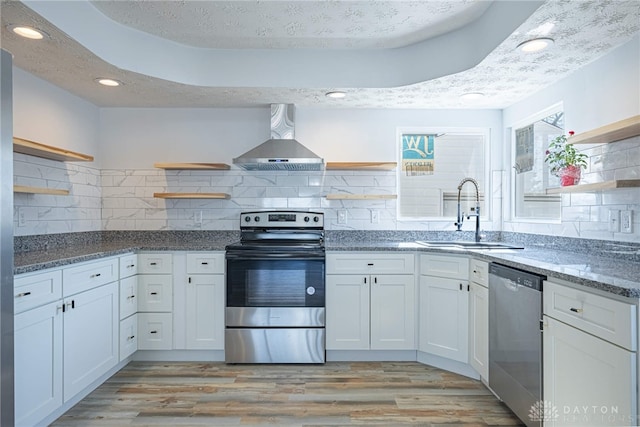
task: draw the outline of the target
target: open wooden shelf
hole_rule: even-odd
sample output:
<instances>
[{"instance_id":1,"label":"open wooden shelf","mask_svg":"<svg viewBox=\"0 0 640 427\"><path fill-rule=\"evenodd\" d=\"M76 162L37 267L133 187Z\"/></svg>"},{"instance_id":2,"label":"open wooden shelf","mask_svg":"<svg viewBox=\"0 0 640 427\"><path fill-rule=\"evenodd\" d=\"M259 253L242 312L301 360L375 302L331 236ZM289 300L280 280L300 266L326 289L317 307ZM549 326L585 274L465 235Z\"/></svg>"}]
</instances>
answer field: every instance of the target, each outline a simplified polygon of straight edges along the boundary
<instances>
[{"instance_id":1,"label":"open wooden shelf","mask_svg":"<svg viewBox=\"0 0 640 427\"><path fill-rule=\"evenodd\" d=\"M640 115L638 115L633 117L613 123L585 132L573 136L568 139L568 142L574 144L598 144L615 142L640 135Z\"/></svg>"},{"instance_id":2,"label":"open wooden shelf","mask_svg":"<svg viewBox=\"0 0 640 427\"><path fill-rule=\"evenodd\" d=\"M546 194L576 193L583 192L589 192L622 188L640 187L640 179L632 179L628 180L614 180L588 184L582 184L570 186L550 188L546 189Z\"/></svg>"},{"instance_id":3,"label":"open wooden shelf","mask_svg":"<svg viewBox=\"0 0 640 427\"><path fill-rule=\"evenodd\" d=\"M230 199L231 195L224 193L154 193L154 198L175 199Z\"/></svg>"},{"instance_id":4,"label":"open wooden shelf","mask_svg":"<svg viewBox=\"0 0 640 427\"><path fill-rule=\"evenodd\" d=\"M327 162L325 169L328 170L380 170L389 171L395 169L397 166L397 162Z\"/></svg>"},{"instance_id":5,"label":"open wooden shelf","mask_svg":"<svg viewBox=\"0 0 640 427\"><path fill-rule=\"evenodd\" d=\"M69 190L59 189L53 189L40 187L22 186L18 185L14 185L13 190L14 193L40 194L55 195L68 195L70 194Z\"/></svg>"},{"instance_id":6,"label":"open wooden shelf","mask_svg":"<svg viewBox=\"0 0 640 427\"><path fill-rule=\"evenodd\" d=\"M328 194L325 196L327 200L374 200L393 199L397 199L397 195L393 194Z\"/></svg>"},{"instance_id":7,"label":"open wooden shelf","mask_svg":"<svg viewBox=\"0 0 640 427\"><path fill-rule=\"evenodd\" d=\"M20 138L13 137L13 151L18 153L25 154L42 158L66 162L67 161L88 161L90 162L94 160L93 156L83 154L51 146Z\"/></svg>"},{"instance_id":8,"label":"open wooden shelf","mask_svg":"<svg viewBox=\"0 0 640 427\"><path fill-rule=\"evenodd\" d=\"M153 167L168 170L230 170L230 165L222 163L155 163Z\"/></svg>"}]
</instances>

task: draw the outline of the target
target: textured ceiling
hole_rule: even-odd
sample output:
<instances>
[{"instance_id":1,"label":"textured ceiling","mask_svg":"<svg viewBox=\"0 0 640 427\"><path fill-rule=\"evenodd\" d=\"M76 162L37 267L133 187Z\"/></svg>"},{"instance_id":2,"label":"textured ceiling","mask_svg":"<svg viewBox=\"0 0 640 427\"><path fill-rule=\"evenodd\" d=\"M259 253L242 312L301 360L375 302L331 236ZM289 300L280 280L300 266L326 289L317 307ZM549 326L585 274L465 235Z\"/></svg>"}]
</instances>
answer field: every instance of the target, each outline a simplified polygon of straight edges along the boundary
<instances>
[{"instance_id":1,"label":"textured ceiling","mask_svg":"<svg viewBox=\"0 0 640 427\"><path fill-rule=\"evenodd\" d=\"M227 107L262 106L274 103L292 103L302 106L331 106L365 108L504 108L549 85L625 43L640 32L640 0L600 0L596 1L547 1L475 67L458 73L398 87L286 87L286 81L279 87L218 87L186 85L121 69L103 60L22 3L14 1L2 1L2 47L12 52L17 66L101 106L126 107ZM267 49L296 51L302 49L339 49L349 52L359 49L373 50L403 46L470 24L487 8L488 2L462 1L441 2L365 1L326 1L255 2L251 1L159 1L113 1L93 3L105 15L125 26L182 44L215 49ZM19 39L5 27L17 23L34 25L45 30L52 37L42 42ZM535 36L547 36L557 40L552 48L542 53L525 55L515 50L517 44ZM114 89L99 87L92 80L99 76L109 76L125 82L124 86ZM464 92L483 92L487 97L473 103L466 103L458 98ZM339 100L326 98L323 93L334 89L346 90L348 97Z\"/></svg>"}]
</instances>

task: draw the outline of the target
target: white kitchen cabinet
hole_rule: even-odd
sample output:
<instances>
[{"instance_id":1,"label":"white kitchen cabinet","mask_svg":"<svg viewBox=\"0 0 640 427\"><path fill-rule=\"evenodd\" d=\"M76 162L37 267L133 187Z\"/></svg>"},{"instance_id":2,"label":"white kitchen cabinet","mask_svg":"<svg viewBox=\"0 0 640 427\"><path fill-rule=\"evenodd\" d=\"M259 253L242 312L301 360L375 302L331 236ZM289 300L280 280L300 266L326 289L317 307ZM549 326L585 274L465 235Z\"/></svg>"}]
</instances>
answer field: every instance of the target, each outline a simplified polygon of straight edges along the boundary
<instances>
[{"instance_id":1,"label":"white kitchen cabinet","mask_svg":"<svg viewBox=\"0 0 640 427\"><path fill-rule=\"evenodd\" d=\"M558 416L546 422L544 426L589 426L620 425L618 426L636 425L636 353L620 347L545 315L544 319L543 346L544 350L543 369L544 399L556 408Z\"/></svg>"},{"instance_id":2,"label":"white kitchen cabinet","mask_svg":"<svg viewBox=\"0 0 640 427\"><path fill-rule=\"evenodd\" d=\"M545 280L543 296L543 375L544 399L557 409L558 415L545 424L550 426L625 425L637 425L637 308L637 301L626 301L615 297L611 298L571 286Z\"/></svg>"},{"instance_id":3,"label":"white kitchen cabinet","mask_svg":"<svg viewBox=\"0 0 640 427\"><path fill-rule=\"evenodd\" d=\"M328 350L408 350L415 349L415 293L414 258L413 254L392 254L341 253L327 255L326 302L326 329Z\"/></svg>"},{"instance_id":4,"label":"white kitchen cabinet","mask_svg":"<svg viewBox=\"0 0 640 427\"><path fill-rule=\"evenodd\" d=\"M138 274L138 258L137 254L128 254L119 257L119 278L121 279L132 276Z\"/></svg>"},{"instance_id":5,"label":"white kitchen cabinet","mask_svg":"<svg viewBox=\"0 0 640 427\"><path fill-rule=\"evenodd\" d=\"M63 294L67 296L88 290L118 280L119 276L119 262L117 258L107 258L102 260L92 261L69 267L63 269Z\"/></svg>"},{"instance_id":6,"label":"white kitchen cabinet","mask_svg":"<svg viewBox=\"0 0 640 427\"><path fill-rule=\"evenodd\" d=\"M488 332L489 315L488 306L488 262L479 260L473 259L470 262L469 312L469 361L471 365L480 375L488 384L488 343L489 339Z\"/></svg>"},{"instance_id":7,"label":"white kitchen cabinet","mask_svg":"<svg viewBox=\"0 0 640 427\"><path fill-rule=\"evenodd\" d=\"M142 274L137 276L138 286L138 312L171 312L173 305L173 276L169 274L164 275L152 274Z\"/></svg>"},{"instance_id":8,"label":"white kitchen cabinet","mask_svg":"<svg viewBox=\"0 0 640 427\"><path fill-rule=\"evenodd\" d=\"M65 298L63 347L64 359L63 367L64 401L67 401L108 371L118 363L119 359L118 340L119 332L118 285L115 281L109 284L70 296Z\"/></svg>"},{"instance_id":9,"label":"white kitchen cabinet","mask_svg":"<svg viewBox=\"0 0 640 427\"><path fill-rule=\"evenodd\" d=\"M420 308L419 323L419 350L428 353L464 363L468 363L468 344L469 288L468 278L469 272L469 261L467 257L451 255L428 255L422 254L420 258L420 273L419 304Z\"/></svg>"},{"instance_id":10,"label":"white kitchen cabinet","mask_svg":"<svg viewBox=\"0 0 640 427\"><path fill-rule=\"evenodd\" d=\"M119 319L122 320L134 314L138 311L138 280L136 276L131 276L120 280L119 299L120 299L119 306Z\"/></svg>"},{"instance_id":11,"label":"white kitchen cabinet","mask_svg":"<svg viewBox=\"0 0 640 427\"><path fill-rule=\"evenodd\" d=\"M63 365L63 323L62 300L57 301L26 311L15 316L14 321L14 368L15 426L35 425L63 404L62 369Z\"/></svg>"},{"instance_id":12,"label":"white kitchen cabinet","mask_svg":"<svg viewBox=\"0 0 640 427\"><path fill-rule=\"evenodd\" d=\"M62 296L62 270L51 270L42 272L16 276L14 280L14 313L17 314L35 307L60 299Z\"/></svg>"},{"instance_id":13,"label":"white kitchen cabinet","mask_svg":"<svg viewBox=\"0 0 640 427\"><path fill-rule=\"evenodd\" d=\"M138 348L138 314L133 314L120 321L119 332L119 359L122 361L134 353Z\"/></svg>"},{"instance_id":14,"label":"white kitchen cabinet","mask_svg":"<svg viewBox=\"0 0 640 427\"><path fill-rule=\"evenodd\" d=\"M186 349L224 350L225 311L225 256L224 252L212 253L204 253L190 253L186 254L187 282L185 288L185 305Z\"/></svg>"},{"instance_id":15,"label":"white kitchen cabinet","mask_svg":"<svg viewBox=\"0 0 640 427\"><path fill-rule=\"evenodd\" d=\"M171 350L173 347L173 325L171 313L137 313L138 329L138 350Z\"/></svg>"},{"instance_id":16,"label":"white kitchen cabinet","mask_svg":"<svg viewBox=\"0 0 640 427\"><path fill-rule=\"evenodd\" d=\"M138 274L172 274L173 270L172 261L172 254L168 253L140 253L138 256Z\"/></svg>"}]
</instances>

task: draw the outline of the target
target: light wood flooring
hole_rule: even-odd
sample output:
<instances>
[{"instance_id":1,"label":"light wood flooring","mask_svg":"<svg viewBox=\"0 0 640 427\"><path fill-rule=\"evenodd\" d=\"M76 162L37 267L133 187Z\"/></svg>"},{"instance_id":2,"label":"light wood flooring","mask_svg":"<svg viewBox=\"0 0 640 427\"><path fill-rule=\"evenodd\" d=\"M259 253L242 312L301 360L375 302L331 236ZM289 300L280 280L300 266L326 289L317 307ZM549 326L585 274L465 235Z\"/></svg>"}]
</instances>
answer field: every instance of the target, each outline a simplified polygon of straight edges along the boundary
<instances>
[{"instance_id":1,"label":"light wood flooring","mask_svg":"<svg viewBox=\"0 0 640 427\"><path fill-rule=\"evenodd\" d=\"M422 426L455 425L520 425L519 420L478 381L414 362L362 362L354 363L330 362L324 365L227 365L223 363L132 362L111 378L56 421L53 426L224 426L243 425L331 426L340 425L418 425Z\"/></svg>"}]
</instances>

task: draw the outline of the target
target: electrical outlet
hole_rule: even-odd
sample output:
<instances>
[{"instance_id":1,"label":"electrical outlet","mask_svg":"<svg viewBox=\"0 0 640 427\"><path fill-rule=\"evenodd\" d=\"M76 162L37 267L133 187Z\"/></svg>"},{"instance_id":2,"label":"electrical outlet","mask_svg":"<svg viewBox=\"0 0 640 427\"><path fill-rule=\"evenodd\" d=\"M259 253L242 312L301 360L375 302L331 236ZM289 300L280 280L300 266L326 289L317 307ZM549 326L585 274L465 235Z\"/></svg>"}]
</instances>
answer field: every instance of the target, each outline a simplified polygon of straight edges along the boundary
<instances>
[{"instance_id":1,"label":"electrical outlet","mask_svg":"<svg viewBox=\"0 0 640 427\"><path fill-rule=\"evenodd\" d=\"M194 217L193 215L195 225L196 225L200 227L202 226L203 219L203 215L202 211L197 211L195 212L194 213Z\"/></svg>"},{"instance_id":2,"label":"electrical outlet","mask_svg":"<svg viewBox=\"0 0 640 427\"><path fill-rule=\"evenodd\" d=\"M632 211L630 210L623 210L621 213L620 228L622 233L632 233Z\"/></svg>"},{"instance_id":3,"label":"electrical outlet","mask_svg":"<svg viewBox=\"0 0 640 427\"><path fill-rule=\"evenodd\" d=\"M26 219L24 211L21 209L19 209L18 212L18 225L19 227L23 227L26 226Z\"/></svg>"},{"instance_id":4,"label":"electrical outlet","mask_svg":"<svg viewBox=\"0 0 640 427\"><path fill-rule=\"evenodd\" d=\"M347 211L345 210L338 210L337 215L338 216L337 220L338 224L346 224L347 222Z\"/></svg>"},{"instance_id":5,"label":"electrical outlet","mask_svg":"<svg viewBox=\"0 0 640 427\"><path fill-rule=\"evenodd\" d=\"M612 209L610 211L609 209L608 224L608 230L615 233L620 231L620 210Z\"/></svg>"},{"instance_id":6,"label":"electrical outlet","mask_svg":"<svg viewBox=\"0 0 640 427\"><path fill-rule=\"evenodd\" d=\"M379 210L374 209L372 210L371 211L371 223L374 224L379 224L380 220L380 215Z\"/></svg>"}]
</instances>

